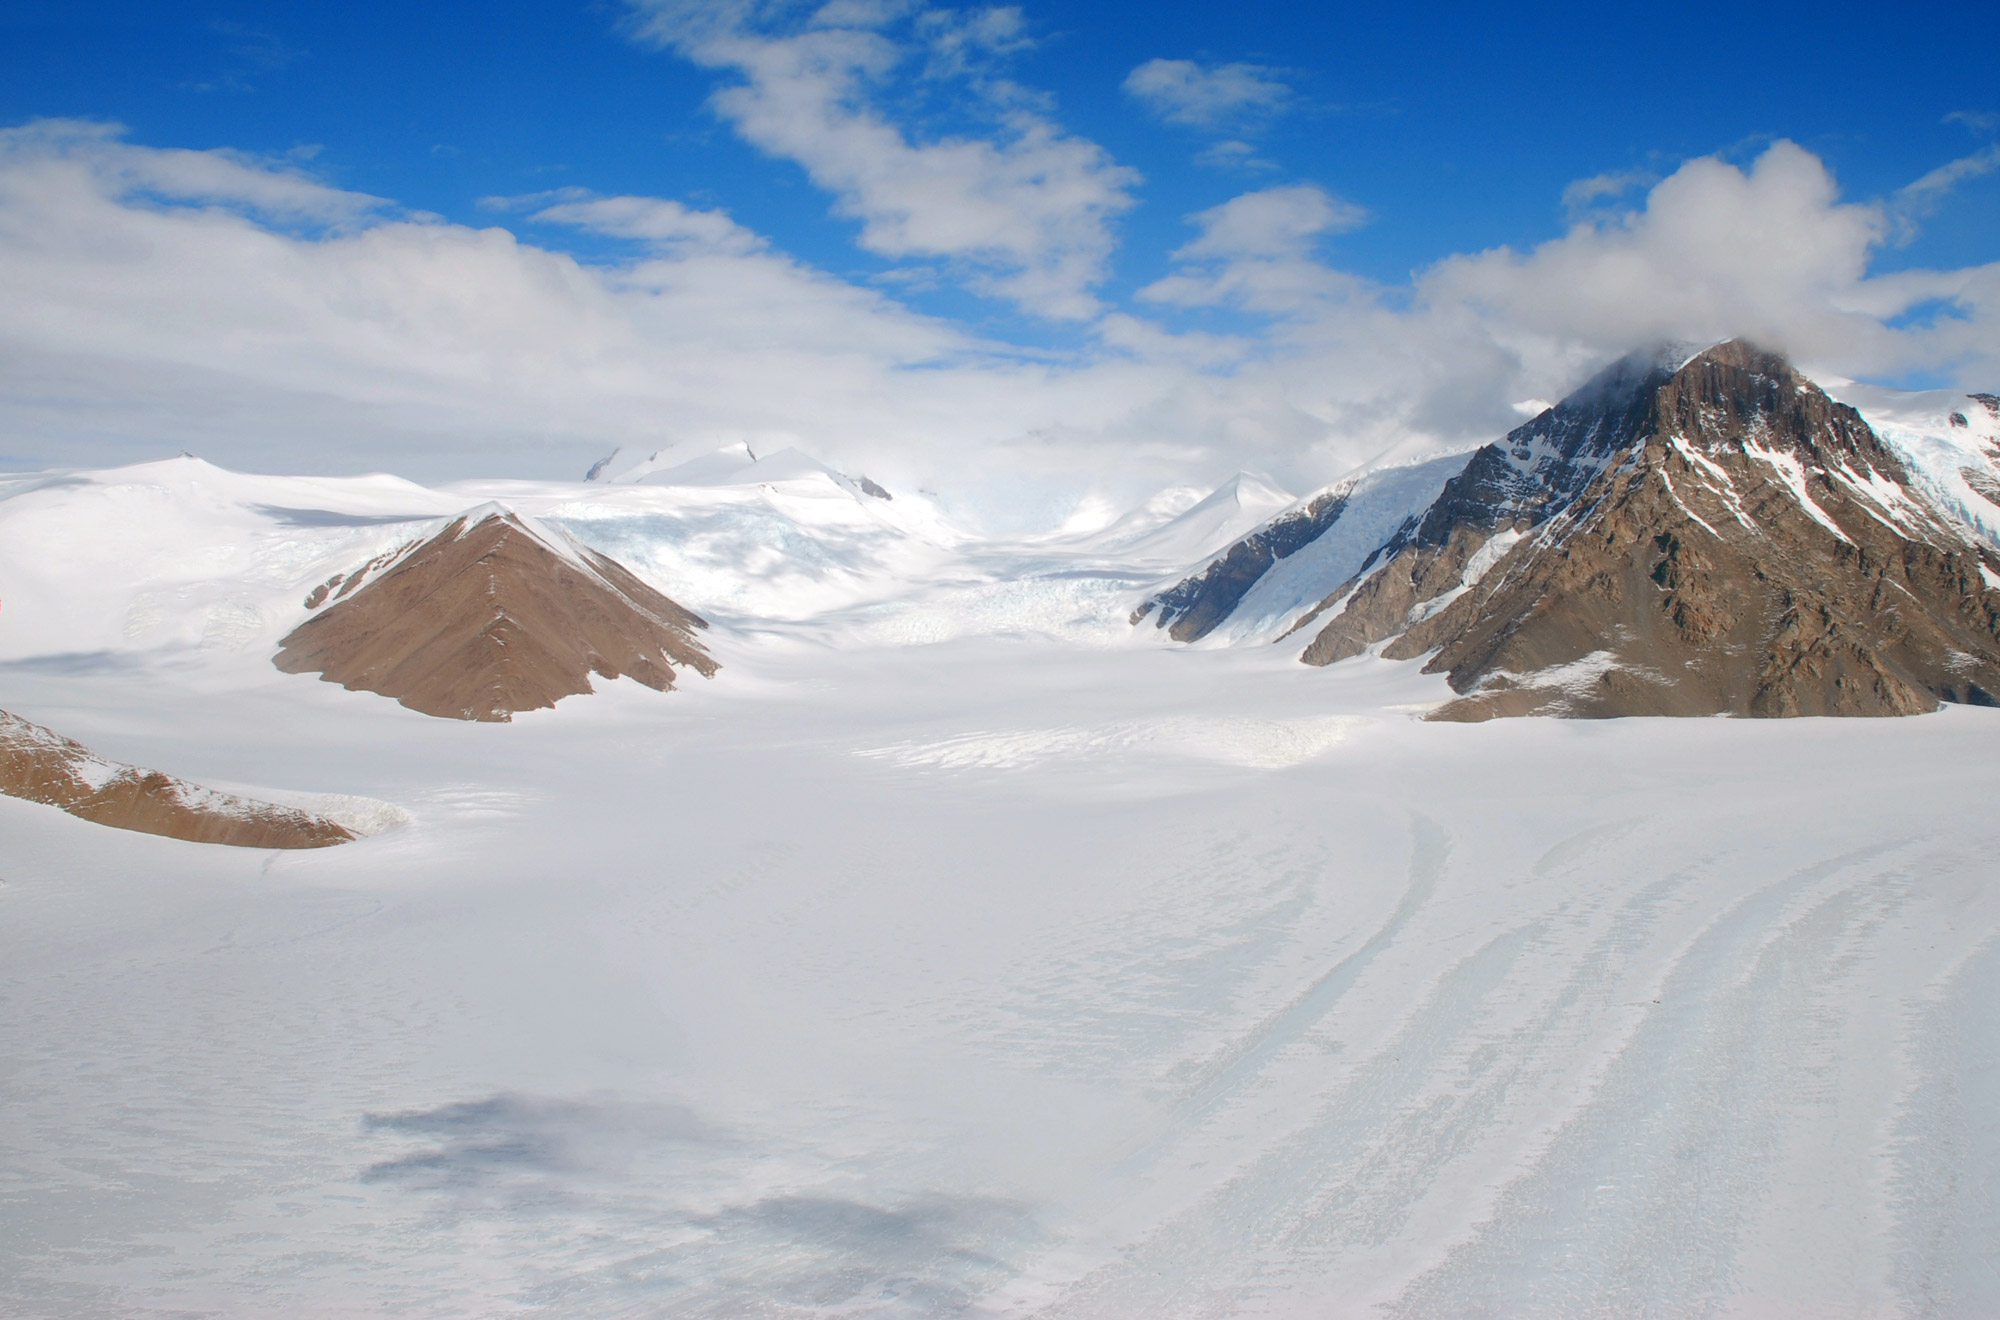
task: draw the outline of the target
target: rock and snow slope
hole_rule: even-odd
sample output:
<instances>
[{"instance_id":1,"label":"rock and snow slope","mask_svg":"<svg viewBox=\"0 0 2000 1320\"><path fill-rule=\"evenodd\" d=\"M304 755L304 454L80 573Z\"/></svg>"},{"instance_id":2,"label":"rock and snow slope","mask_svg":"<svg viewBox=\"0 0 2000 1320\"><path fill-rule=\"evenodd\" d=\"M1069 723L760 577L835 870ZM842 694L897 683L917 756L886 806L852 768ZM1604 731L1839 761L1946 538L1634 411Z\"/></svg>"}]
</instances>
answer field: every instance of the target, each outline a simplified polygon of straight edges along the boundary
<instances>
[{"instance_id":1,"label":"rock and snow slope","mask_svg":"<svg viewBox=\"0 0 2000 1320\"><path fill-rule=\"evenodd\" d=\"M1980 397L1946 423L1963 438L1887 441L1780 358L1736 340L1690 358L1641 356L1617 364L1556 407L1469 457L1430 502L1376 542L1358 564L1331 564L1317 583L1324 596L1285 630L1311 636L1300 658L1312 666L1336 663L1377 647L1388 659L1424 658L1464 696L1437 717L1480 720L1498 714L1908 714L1934 709L1939 701L1991 702L2000 682L2000 555L1995 553L1987 496L2000 497L2000 448L1985 437L1992 413ZM1277 564L1338 532L1351 488L1337 487L1234 546L1200 574L1144 603L1135 622L1155 608L1176 638L1194 639L1225 623ZM1257 632L1271 625L1267 614L1246 622Z\"/></svg>"},{"instance_id":2,"label":"rock and snow slope","mask_svg":"<svg viewBox=\"0 0 2000 1320\"><path fill-rule=\"evenodd\" d=\"M349 827L304 810L219 792L159 772L103 759L82 745L0 709L0 794L56 808L93 823L193 842L270 849L317 848L349 842L358 836Z\"/></svg>"}]
</instances>

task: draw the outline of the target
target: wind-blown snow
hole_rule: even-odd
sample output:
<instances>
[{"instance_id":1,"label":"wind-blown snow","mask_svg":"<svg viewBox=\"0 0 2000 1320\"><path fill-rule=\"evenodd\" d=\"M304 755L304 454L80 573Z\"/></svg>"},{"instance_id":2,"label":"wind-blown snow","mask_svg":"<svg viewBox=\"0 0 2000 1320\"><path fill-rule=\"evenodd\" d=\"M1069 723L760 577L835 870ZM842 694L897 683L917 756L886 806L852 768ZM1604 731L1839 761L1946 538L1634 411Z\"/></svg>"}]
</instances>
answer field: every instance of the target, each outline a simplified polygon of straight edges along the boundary
<instances>
[{"instance_id":1,"label":"wind-blown snow","mask_svg":"<svg viewBox=\"0 0 2000 1320\"><path fill-rule=\"evenodd\" d=\"M377 831L343 848L271 855L129 834L0 797L0 1312L55 1317L165 1315L1004 1317L1875 1315L2000 1313L2000 883L1991 801L2000 712L1962 707L1908 720L1419 722L1445 682L1373 657L1312 670L1271 645L1181 648L1123 618L1159 569L1086 536L982 542L821 474L751 485L320 482L244 477L187 462L15 482L0 492L0 704L114 757L300 804L334 801ZM501 726L428 719L383 698L276 672L268 656L313 586L488 498L565 530L715 619L716 680L661 694L624 681ZM1450 474L1399 468L1378 525ZM232 642L203 644L223 607L255 617Z\"/></svg>"}]
</instances>

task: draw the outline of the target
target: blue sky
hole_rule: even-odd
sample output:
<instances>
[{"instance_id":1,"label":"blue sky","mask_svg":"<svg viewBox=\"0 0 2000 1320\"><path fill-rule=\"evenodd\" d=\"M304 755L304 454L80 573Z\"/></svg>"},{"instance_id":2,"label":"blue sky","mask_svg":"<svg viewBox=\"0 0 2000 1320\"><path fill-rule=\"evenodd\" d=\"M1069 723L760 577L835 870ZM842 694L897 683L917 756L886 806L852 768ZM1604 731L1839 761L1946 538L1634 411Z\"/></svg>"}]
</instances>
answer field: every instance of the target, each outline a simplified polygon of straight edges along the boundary
<instances>
[{"instance_id":1,"label":"blue sky","mask_svg":"<svg viewBox=\"0 0 2000 1320\"><path fill-rule=\"evenodd\" d=\"M569 4L15 4L0 13L0 126L54 120L123 125L118 148L16 143L14 158L82 161L125 221L151 211L223 207L241 217L245 252L260 238L338 245L368 226L504 227L535 252L574 255L641 318L686 292L632 283L634 264L731 260L742 279L792 278L816 301L833 281L884 318L874 367L903 382L913 369L1018 352L1054 393L1004 424L948 423L949 391L911 403L890 426L942 453L1062 432L1079 447L1157 433L1177 394L1202 393L1202 433L1151 446L1142 468L1256 462L1299 482L1406 434L1413 444L1462 443L1634 337L1759 332L1833 372L1915 384L1980 381L1999 364L1987 268L2000 258L2000 97L1981 52L2000 46L1993 7L1933 5L1898 15L1789 4L1658 8L1037 4L998 10L839 0L823 9L705 0ZM146 397L189 396L158 413L163 441L199 390L137 344L103 367L132 398L117 415L83 406L93 367L34 328L78 316L74 308L0 330L50 365L0 383L1 448L19 462L148 444ZM500 436L488 421L463 421L502 468L558 467L603 440L680 442L729 434L731 398L704 396L697 421L652 432L608 416L587 435ZM453 429L448 388L409 410L265 363L224 372L283 416L274 392L334 394L396 441L381 452L434 453L415 438ZM1550 306L1541 285L1603 288L1633 261L1635 243L1652 272L1619 296L1664 307L1704 280L1720 291L1698 306L1620 318L1601 305ZM210 153L244 177L201 193L130 189L131 161L171 164L178 148ZM1682 269L1694 249L1757 246L1819 260L1752 296L1761 271ZM750 406L739 424L839 449L890 414L834 418L824 434ZM1361 344L1384 359L1363 385L1310 392L1314 359ZM249 199L255 171L322 189L321 202L279 217ZM229 312L192 282L172 293L227 340ZM1064 411L1104 370L1126 413ZM674 204L646 214L586 209L621 196ZM1454 378L1479 401L1445 406L1438 391ZM432 466L464 466L481 447L468 440ZM91 316L140 318L99 299ZM799 352L849 352L839 337ZM344 301L329 283L314 306Z\"/></svg>"}]
</instances>

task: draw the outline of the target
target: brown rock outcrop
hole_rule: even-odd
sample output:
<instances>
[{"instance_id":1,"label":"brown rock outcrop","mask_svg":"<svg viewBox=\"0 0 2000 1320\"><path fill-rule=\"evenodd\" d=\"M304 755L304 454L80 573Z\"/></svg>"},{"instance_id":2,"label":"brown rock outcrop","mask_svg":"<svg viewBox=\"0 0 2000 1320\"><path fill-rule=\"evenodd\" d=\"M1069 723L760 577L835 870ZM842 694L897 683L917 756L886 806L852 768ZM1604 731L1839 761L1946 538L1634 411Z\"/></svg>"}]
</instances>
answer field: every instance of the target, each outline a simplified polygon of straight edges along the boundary
<instances>
[{"instance_id":1,"label":"brown rock outcrop","mask_svg":"<svg viewBox=\"0 0 2000 1320\"><path fill-rule=\"evenodd\" d=\"M80 744L5 711L0 711L0 793L55 807L98 824L196 842L255 848L296 849L323 847L350 841L357 836L336 822L297 809L221 793L161 773L103 759Z\"/></svg>"},{"instance_id":2,"label":"brown rock outcrop","mask_svg":"<svg viewBox=\"0 0 2000 1320\"><path fill-rule=\"evenodd\" d=\"M389 696L424 714L468 720L507 721L514 712L550 707L564 697L591 692L591 675L632 678L659 691L672 688L678 665L709 677L718 667L693 635L707 622L648 586L619 564L555 531L538 529L509 511L493 507L458 516L439 533L315 591L309 603L326 606L283 639L274 664L288 673L319 673L325 681Z\"/></svg>"}]
</instances>

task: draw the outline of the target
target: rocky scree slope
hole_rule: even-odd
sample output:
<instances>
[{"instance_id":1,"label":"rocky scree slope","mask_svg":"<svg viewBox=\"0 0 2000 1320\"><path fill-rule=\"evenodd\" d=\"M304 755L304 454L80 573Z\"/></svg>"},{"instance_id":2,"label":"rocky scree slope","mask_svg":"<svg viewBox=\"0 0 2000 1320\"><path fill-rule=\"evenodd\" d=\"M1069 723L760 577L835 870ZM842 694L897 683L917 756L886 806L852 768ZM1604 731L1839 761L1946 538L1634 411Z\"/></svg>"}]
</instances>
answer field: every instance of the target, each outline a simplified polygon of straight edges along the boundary
<instances>
[{"instance_id":1,"label":"rocky scree slope","mask_svg":"<svg viewBox=\"0 0 2000 1320\"><path fill-rule=\"evenodd\" d=\"M2000 558L1964 526L1925 500L1904 462L1853 409L1834 401L1780 356L1731 340L1676 366L1657 356L1624 360L1553 409L1476 453L1427 510L1401 527L1354 577L1335 586L1288 631L1320 625L1300 659L1328 665L1375 648L1392 660L1425 656L1461 696L1431 717L1472 721L1502 715L1917 714L1945 701L1994 702L2000 680Z\"/></svg>"},{"instance_id":2,"label":"rocky scree slope","mask_svg":"<svg viewBox=\"0 0 2000 1320\"><path fill-rule=\"evenodd\" d=\"M324 680L385 695L426 715L478 721L508 721L514 712L551 707L564 696L590 693L592 676L629 676L655 690L671 689L679 667L711 677L719 668L694 635L708 624L610 559L556 530L535 526L509 510L490 506L460 515L429 539L403 547L314 589L305 606L319 611L284 638L273 662L286 673L319 673Z\"/></svg>"}]
</instances>

